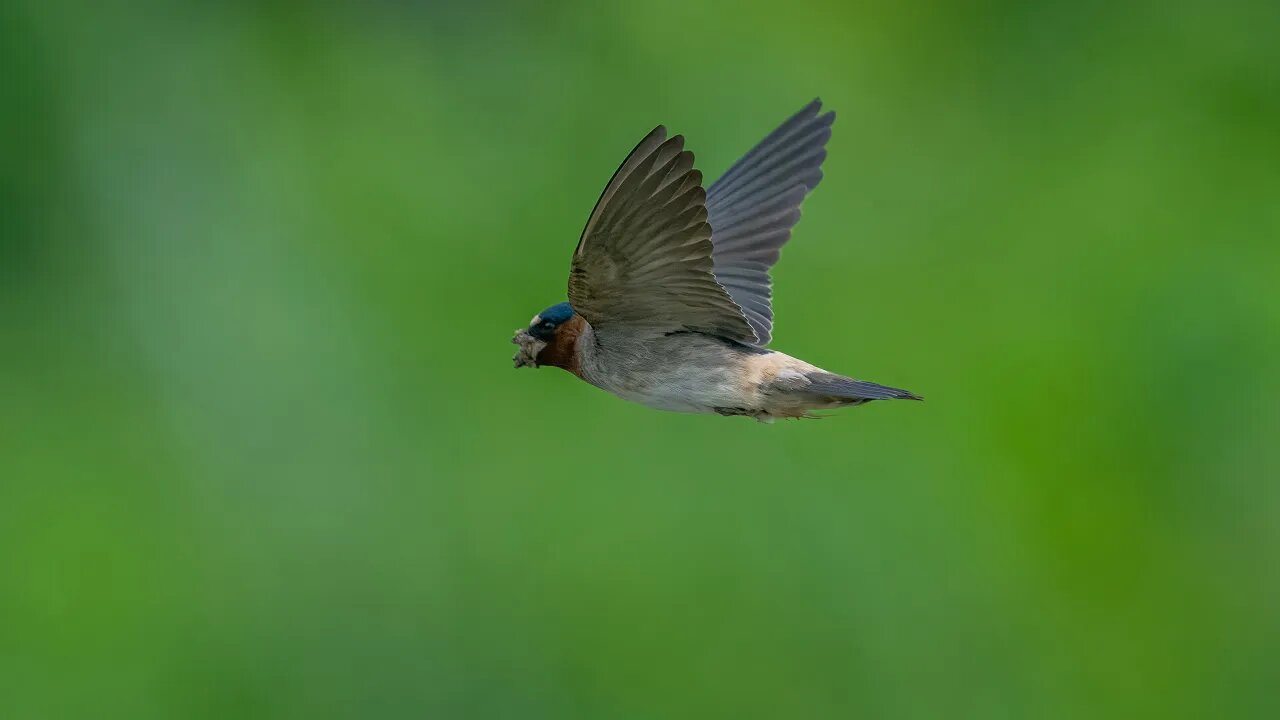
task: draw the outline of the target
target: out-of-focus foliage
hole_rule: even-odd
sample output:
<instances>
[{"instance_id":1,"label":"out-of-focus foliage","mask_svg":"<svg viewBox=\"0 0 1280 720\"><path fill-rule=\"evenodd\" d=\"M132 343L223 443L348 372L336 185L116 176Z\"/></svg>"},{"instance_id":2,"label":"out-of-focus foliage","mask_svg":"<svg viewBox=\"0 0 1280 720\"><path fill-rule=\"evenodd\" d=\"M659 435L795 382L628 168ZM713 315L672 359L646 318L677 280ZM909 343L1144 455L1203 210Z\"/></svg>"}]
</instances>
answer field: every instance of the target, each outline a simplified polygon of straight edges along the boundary
<instances>
[{"instance_id":1,"label":"out-of-focus foliage","mask_svg":"<svg viewBox=\"0 0 1280 720\"><path fill-rule=\"evenodd\" d=\"M649 3L111 3L7 1L0 8L0 710L4 718L574 718L1277 718L1280 637L1280 5L1265 3ZM816 94L839 113L825 176L776 272L776 347L831 369L922 392L927 403L876 403L824 421L759 425L744 419L665 414L625 403L555 370L513 371L510 331L563 296L570 250L598 192L629 148L659 121L684 134L710 178Z\"/></svg>"}]
</instances>

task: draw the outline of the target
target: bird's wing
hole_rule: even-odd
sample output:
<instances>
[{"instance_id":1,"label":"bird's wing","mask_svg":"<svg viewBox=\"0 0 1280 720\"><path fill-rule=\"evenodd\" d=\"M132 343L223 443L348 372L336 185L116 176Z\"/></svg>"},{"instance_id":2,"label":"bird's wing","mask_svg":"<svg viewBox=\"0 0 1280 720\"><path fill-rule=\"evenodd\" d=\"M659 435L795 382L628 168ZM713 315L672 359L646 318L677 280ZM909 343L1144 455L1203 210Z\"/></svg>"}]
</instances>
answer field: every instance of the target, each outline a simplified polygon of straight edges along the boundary
<instances>
[{"instance_id":1,"label":"bird's wing","mask_svg":"<svg viewBox=\"0 0 1280 720\"><path fill-rule=\"evenodd\" d=\"M686 329L709 333L754 345L758 341L743 313L713 276L711 227L708 223L700 172L693 168L693 153L683 149L683 136L666 137L665 127L658 126L641 141L613 175L592 212L574 254L568 286L569 304L593 326L626 325L675 330Z\"/></svg>"},{"instance_id":2,"label":"bird's wing","mask_svg":"<svg viewBox=\"0 0 1280 720\"><path fill-rule=\"evenodd\" d=\"M822 179L821 165L826 156L825 146L831 134L834 112L820 114L821 101L816 99L776 129L737 162L707 190L706 205L709 223L712 229L714 276L744 313L761 346L767 345L771 338L773 318L769 269L778 260L781 248L790 238L791 230L800 218L800 204Z\"/></svg>"}]
</instances>

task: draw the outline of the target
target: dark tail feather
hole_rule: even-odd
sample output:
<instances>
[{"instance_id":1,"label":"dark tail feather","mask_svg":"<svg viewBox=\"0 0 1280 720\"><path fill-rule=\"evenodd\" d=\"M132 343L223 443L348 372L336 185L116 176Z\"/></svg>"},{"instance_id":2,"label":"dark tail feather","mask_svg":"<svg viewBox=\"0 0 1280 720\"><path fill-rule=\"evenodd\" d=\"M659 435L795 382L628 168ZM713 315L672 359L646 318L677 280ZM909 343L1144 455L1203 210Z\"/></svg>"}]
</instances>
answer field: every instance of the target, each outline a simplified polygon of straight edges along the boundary
<instances>
[{"instance_id":1,"label":"dark tail feather","mask_svg":"<svg viewBox=\"0 0 1280 720\"><path fill-rule=\"evenodd\" d=\"M853 400L874 400L897 399L923 400L923 398L909 391L885 386L870 382L856 380L838 375L825 373L809 375L810 384L807 390L814 393Z\"/></svg>"}]
</instances>

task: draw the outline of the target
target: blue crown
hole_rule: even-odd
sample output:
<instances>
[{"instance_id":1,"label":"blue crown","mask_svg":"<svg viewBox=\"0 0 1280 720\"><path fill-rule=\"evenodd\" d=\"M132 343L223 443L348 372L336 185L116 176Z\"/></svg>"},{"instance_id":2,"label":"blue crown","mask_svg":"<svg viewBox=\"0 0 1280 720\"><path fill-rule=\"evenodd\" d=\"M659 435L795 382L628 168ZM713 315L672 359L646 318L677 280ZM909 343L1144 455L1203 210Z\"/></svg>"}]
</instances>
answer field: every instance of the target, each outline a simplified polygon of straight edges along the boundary
<instances>
[{"instance_id":1,"label":"blue crown","mask_svg":"<svg viewBox=\"0 0 1280 720\"><path fill-rule=\"evenodd\" d=\"M567 321L574 315L574 311L568 302L563 302L558 304L551 306L542 311L539 316L542 320L549 321L558 325Z\"/></svg>"}]
</instances>

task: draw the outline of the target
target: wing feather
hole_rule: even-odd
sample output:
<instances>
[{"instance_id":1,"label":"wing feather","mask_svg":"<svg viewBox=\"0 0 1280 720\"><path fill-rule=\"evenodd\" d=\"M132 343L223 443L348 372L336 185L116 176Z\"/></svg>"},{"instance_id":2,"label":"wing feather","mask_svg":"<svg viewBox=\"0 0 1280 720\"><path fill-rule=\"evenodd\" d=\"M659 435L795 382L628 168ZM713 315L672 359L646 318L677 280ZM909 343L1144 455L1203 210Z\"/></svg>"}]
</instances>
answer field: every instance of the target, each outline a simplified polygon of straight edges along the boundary
<instances>
[{"instance_id":1,"label":"wing feather","mask_svg":"<svg viewBox=\"0 0 1280 720\"><path fill-rule=\"evenodd\" d=\"M791 230L799 220L801 202L822 180L821 166L826 156L825 146L830 137L834 112L821 113L821 101L816 99L772 132L737 162L707 190L706 206L711 227L715 277L739 306L762 346L770 342L773 319L769 270L779 257L781 248L790 238Z\"/></svg>"},{"instance_id":2,"label":"wing feather","mask_svg":"<svg viewBox=\"0 0 1280 720\"><path fill-rule=\"evenodd\" d=\"M678 135L667 140L665 128L659 126L641 141L613 175L588 219L573 258L568 288L570 305L593 326L628 325L668 329L691 329L722 336L753 345L758 341L749 320L713 275L712 243L701 173L693 167L694 155L683 148L683 138Z\"/></svg>"}]
</instances>

